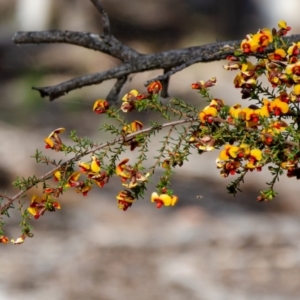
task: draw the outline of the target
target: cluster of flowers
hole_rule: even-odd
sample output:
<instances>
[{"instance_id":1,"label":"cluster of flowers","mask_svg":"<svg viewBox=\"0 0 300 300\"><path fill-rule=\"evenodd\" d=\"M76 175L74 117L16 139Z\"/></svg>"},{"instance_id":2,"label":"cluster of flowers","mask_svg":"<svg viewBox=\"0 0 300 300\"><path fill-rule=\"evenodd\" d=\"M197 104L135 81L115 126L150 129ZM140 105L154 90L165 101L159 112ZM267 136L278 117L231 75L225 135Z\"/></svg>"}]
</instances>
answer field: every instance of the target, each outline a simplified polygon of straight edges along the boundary
<instances>
[{"instance_id":1,"label":"cluster of flowers","mask_svg":"<svg viewBox=\"0 0 300 300\"><path fill-rule=\"evenodd\" d=\"M249 140L251 145L240 140L232 140L229 144L225 144L224 147L216 161L217 167L221 169L221 176L226 177L230 174L234 174L249 170L256 170L260 171L263 165L274 161L280 157L280 167L287 170L287 177L295 176L300 177L300 170L298 166L299 156L292 155L291 144L287 140L281 152L277 152L276 157L272 160L272 148L275 144L274 140L280 133L287 132L289 124L281 119L292 117L297 127L300 97L300 63L298 59L300 51L300 42L287 46L281 38L291 29L284 21L279 21L279 31L266 28L253 35L249 34L241 43L239 52L234 56L227 57L230 63L223 67L227 70L240 70L234 80L234 86L241 89L243 100L248 98L256 100L258 104L244 107L238 103L229 108L226 120L220 117L220 113L224 106L224 101L220 99L212 99L209 104L199 114L200 125L199 130L194 132L190 140L200 151L211 151L218 142L213 135L203 135L204 128L209 124L221 123L238 127L243 126L246 132L260 131L260 140ZM274 97L270 92L268 99L260 96L269 90L261 90L257 79L265 73L272 87L279 89ZM201 94L205 95L208 88L216 85L216 77L205 82L201 81L192 84L192 89L199 90ZM255 65L248 60L249 55L259 53L262 58L258 59ZM262 55L268 46L273 46L274 52ZM258 200L266 200L263 196ZM244 166L241 161L245 161Z\"/></svg>"}]
</instances>

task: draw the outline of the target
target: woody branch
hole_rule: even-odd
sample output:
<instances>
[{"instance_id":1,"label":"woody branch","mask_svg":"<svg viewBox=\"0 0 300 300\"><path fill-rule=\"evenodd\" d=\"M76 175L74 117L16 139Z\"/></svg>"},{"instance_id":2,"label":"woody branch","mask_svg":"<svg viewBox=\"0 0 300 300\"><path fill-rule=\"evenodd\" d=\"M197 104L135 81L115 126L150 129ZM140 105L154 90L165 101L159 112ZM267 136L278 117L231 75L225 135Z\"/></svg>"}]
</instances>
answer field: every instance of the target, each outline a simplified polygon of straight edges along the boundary
<instances>
[{"instance_id":1,"label":"woody branch","mask_svg":"<svg viewBox=\"0 0 300 300\"><path fill-rule=\"evenodd\" d=\"M127 82L127 77L131 74L154 70L163 70L163 75L156 77L145 83L145 85L149 84L151 81L160 80L163 85L162 97L168 97L168 85L170 77L174 74L194 64L202 62L211 62L225 59L229 55L233 55L233 50L226 50L240 45L241 40L218 42L210 44L166 51L153 54L142 54L125 45L111 34L109 19L107 14L99 0L90 0L101 15L103 33L99 34L84 32L79 32L63 30L57 30L34 32L16 32L13 38L14 43L19 44L63 43L80 46L89 49L104 53L120 60L121 64L117 67L97 73L80 76L52 86L38 87L33 87L33 89L38 91L42 97L48 97L52 101L66 94L71 91L87 86L98 84L110 79L115 79L117 80L114 86L108 94L107 101L112 102L116 101L123 86ZM285 38L287 42L295 42L300 40L300 34L290 36ZM269 47L265 52L267 53L273 51ZM252 54L257 57L262 54ZM230 46L225 48L223 46Z\"/></svg>"}]
</instances>

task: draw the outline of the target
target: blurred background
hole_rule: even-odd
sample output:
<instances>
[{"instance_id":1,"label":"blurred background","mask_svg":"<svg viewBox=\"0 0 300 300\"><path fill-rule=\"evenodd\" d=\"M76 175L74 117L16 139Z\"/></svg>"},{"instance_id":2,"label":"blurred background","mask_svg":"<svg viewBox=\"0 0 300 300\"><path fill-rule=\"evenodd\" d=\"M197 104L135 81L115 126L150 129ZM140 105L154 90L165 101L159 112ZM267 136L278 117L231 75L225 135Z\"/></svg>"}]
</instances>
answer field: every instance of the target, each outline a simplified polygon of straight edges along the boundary
<instances>
[{"instance_id":1,"label":"blurred background","mask_svg":"<svg viewBox=\"0 0 300 300\"><path fill-rule=\"evenodd\" d=\"M117 209L115 196L121 188L119 180L113 180L103 189L94 188L85 199L71 190L61 200L62 209L54 214L48 212L41 219L32 221L35 237L27 240L22 246L0 245L0 299L101 299L105 300L126 299L138 300L169 299L207 300L214 299L299 299L300 287L300 224L299 183L294 179L281 178L277 188L279 196L271 203L256 203L256 196L270 178L265 172L251 174L239 195L235 198L227 195L226 188L232 178L222 179L215 165L216 151L202 156L194 155L177 172L173 181L173 189L179 197L179 204L174 208L156 209L147 198L138 201L126 213ZM101 33L101 24L99 15L89 0L0 0L0 78L1 90L0 113L0 188L14 194L11 183L18 176L42 175L48 168L36 164L32 156L37 148L42 151L44 145L43 138L56 128L65 127L68 131L76 129L79 135L104 141L112 137L97 131L106 118L92 113L94 99L105 98L114 83L113 81L75 91L52 102L43 99L30 87L52 85L84 74L97 72L117 66L120 62L106 55L70 45L14 45L11 39L15 31L61 29ZM236 0L211 1L199 0L103 0L102 2L110 17L112 33L124 43L143 53L151 53L226 40L241 39L248 33L254 33L260 28L277 26L278 19L285 19L294 33L300 33L299 17L300 1ZM241 102L240 93L233 88L234 73L223 70L224 61L206 64L197 64L173 76L170 83L169 95L204 106L196 92L189 89L192 82L217 77L218 85L212 89L212 94L228 103ZM122 95L134 88L143 91L143 83L162 72L154 71L133 75L122 91ZM16 211L5 227L10 238L19 237L19 215ZM153 141L151 147L153 156L159 147L158 141ZM28 194L27 203L32 195L40 193L40 189L32 189ZM144 115L145 122L154 115ZM61 136L67 144L68 134ZM154 190L154 181L147 196ZM135 153L129 153L132 162Z\"/></svg>"}]
</instances>

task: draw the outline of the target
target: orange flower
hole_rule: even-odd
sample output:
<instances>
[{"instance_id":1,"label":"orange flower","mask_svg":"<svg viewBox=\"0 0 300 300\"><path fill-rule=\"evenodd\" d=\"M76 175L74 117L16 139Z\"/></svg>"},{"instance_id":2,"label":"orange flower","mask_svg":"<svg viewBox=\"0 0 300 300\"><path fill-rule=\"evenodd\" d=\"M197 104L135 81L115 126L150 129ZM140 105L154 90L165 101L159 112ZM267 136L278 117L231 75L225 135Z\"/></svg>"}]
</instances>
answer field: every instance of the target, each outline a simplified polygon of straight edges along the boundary
<instances>
[{"instance_id":1,"label":"orange flower","mask_svg":"<svg viewBox=\"0 0 300 300\"><path fill-rule=\"evenodd\" d=\"M253 36L253 39L256 40L259 45L264 48L268 46L269 44L269 43L273 42L273 39L272 32L269 28L259 29L258 33ZM260 50L262 50L261 48Z\"/></svg>"},{"instance_id":2,"label":"orange flower","mask_svg":"<svg viewBox=\"0 0 300 300\"><path fill-rule=\"evenodd\" d=\"M3 235L1 235L0 238L0 243L2 243L7 244L9 241L8 237L7 237Z\"/></svg>"},{"instance_id":3,"label":"orange flower","mask_svg":"<svg viewBox=\"0 0 300 300\"><path fill-rule=\"evenodd\" d=\"M96 100L93 107L93 111L97 113L97 114L101 114L106 112L107 111L109 107L109 103L106 100L102 99L98 99L100 100Z\"/></svg>"},{"instance_id":4,"label":"orange flower","mask_svg":"<svg viewBox=\"0 0 300 300\"><path fill-rule=\"evenodd\" d=\"M158 94L162 89L162 85L160 81L156 81L152 82L148 85L147 90L148 93L151 94Z\"/></svg>"},{"instance_id":5,"label":"orange flower","mask_svg":"<svg viewBox=\"0 0 300 300\"><path fill-rule=\"evenodd\" d=\"M174 195L171 196L167 194L163 194L159 195L155 192L153 192L151 196L151 202L152 202L156 203L156 207L159 208L160 208L163 206L173 206L177 203L178 199L178 197Z\"/></svg>"}]
</instances>

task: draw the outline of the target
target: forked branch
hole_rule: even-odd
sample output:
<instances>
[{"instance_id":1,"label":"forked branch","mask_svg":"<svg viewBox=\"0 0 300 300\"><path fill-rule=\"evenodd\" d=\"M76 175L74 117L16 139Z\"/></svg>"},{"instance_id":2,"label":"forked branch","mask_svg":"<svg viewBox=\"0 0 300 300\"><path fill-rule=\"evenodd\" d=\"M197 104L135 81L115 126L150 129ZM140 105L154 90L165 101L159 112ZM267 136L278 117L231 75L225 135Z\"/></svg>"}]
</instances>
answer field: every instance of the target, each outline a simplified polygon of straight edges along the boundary
<instances>
[{"instance_id":1,"label":"forked branch","mask_svg":"<svg viewBox=\"0 0 300 300\"><path fill-rule=\"evenodd\" d=\"M52 86L38 87L33 87L33 89L39 91L42 97L48 97L52 101L66 94L71 91L87 86L101 83L112 78L117 80L116 84L109 93L107 100L110 102L117 101L119 94L129 75L141 72L160 69L164 70L164 74L148 81L145 85L149 84L151 81L160 80L163 85L162 97L168 97L168 85L170 77L174 74L194 64L201 62L211 62L226 59L227 56L233 54L233 50L225 50L240 46L241 40L220 42L211 44L161 52L153 54L142 54L125 45L111 34L109 18L100 1L98 0L90 0L101 15L103 34L93 34L95 33L54 30L50 31L32 32L16 32L12 40L17 44L63 43L75 45L107 54L120 60L121 64L117 67L109 70L82 76ZM300 40L300 35L293 35L285 38L287 42L294 42ZM267 49L266 52L271 52L273 49ZM259 56L254 54L252 56ZM223 48L228 45L229 47Z\"/></svg>"}]
</instances>

